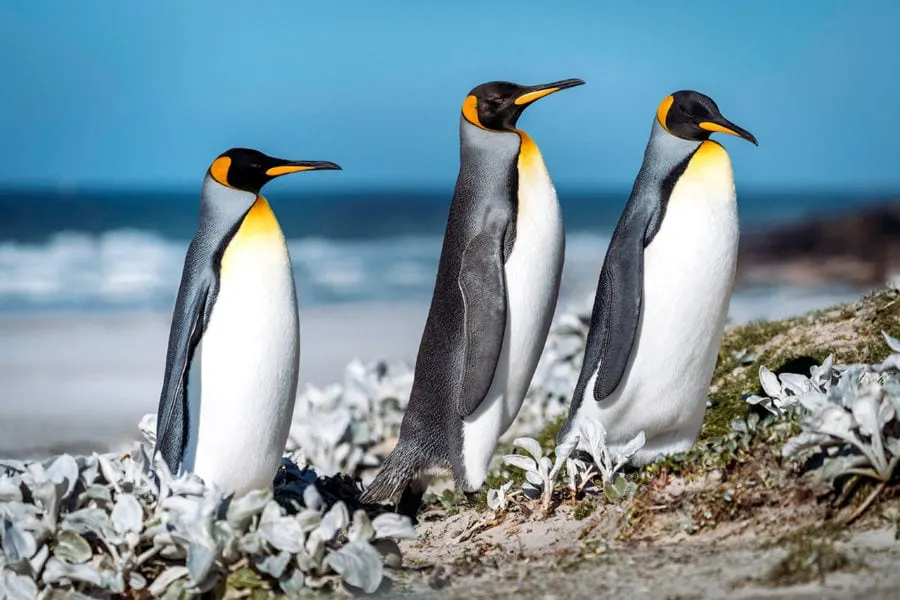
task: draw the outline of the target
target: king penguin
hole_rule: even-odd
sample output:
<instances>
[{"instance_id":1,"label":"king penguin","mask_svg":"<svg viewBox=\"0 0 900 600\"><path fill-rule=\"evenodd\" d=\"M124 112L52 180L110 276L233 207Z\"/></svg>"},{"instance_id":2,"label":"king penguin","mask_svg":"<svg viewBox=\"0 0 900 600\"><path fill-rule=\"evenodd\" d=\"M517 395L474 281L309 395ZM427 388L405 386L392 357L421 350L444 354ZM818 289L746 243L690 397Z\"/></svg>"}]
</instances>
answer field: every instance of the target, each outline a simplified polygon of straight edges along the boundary
<instances>
[{"instance_id":1,"label":"king penguin","mask_svg":"<svg viewBox=\"0 0 900 600\"><path fill-rule=\"evenodd\" d=\"M609 450L620 453L626 443L643 431L646 444L631 459L635 466L646 464L662 456L688 450L696 440L704 418L708 389L720 346L733 285L739 237L739 225L732 165L724 147L709 138L713 131L734 135L758 145L754 136L723 117L713 99L695 91L678 91L664 98L655 114L643 161L626 206L612 236L600 274L582 366L566 421L558 435L558 442L571 441L573 435L580 435L578 450L589 452L582 433L585 421L599 422L606 431Z\"/></svg>"},{"instance_id":2,"label":"king penguin","mask_svg":"<svg viewBox=\"0 0 900 600\"><path fill-rule=\"evenodd\" d=\"M499 439L517 416L544 346L556 304L564 256L564 229L554 187L536 143L515 124L530 103L561 90L585 83L577 78L542 85L526 86L497 81L475 86L463 102L460 119L460 168L449 213L432 301L417 356L410 399L400 427L399 441L362 497L364 502L385 501L402 492L397 510L414 518L431 476L450 470L458 490L477 492L486 478L488 465Z\"/></svg>"},{"instance_id":3,"label":"king penguin","mask_svg":"<svg viewBox=\"0 0 900 600\"><path fill-rule=\"evenodd\" d=\"M333 162L293 161L274 158L252 149L232 148L216 158L207 171L202 188L199 227L188 248L171 324L164 379L158 408L156 448L173 474L194 473L226 494L241 495L253 489L269 489L281 461L293 413L299 370L299 321L296 292L289 254L280 225L260 189L269 181L281 175L310 170L340 170Z\"/></svg>"}]
</instances>

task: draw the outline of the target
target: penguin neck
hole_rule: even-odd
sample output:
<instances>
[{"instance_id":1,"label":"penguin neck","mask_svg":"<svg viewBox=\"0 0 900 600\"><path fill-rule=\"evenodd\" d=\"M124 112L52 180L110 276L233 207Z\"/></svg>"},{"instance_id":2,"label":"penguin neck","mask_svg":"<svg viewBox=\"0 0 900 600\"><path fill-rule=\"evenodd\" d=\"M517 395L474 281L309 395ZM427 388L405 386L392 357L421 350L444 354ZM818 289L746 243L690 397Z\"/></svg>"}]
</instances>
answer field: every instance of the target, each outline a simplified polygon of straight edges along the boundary
<instances>
[{"instance_id":1,"label":"penguin neck","mask_svg":"<svg viewBox=\"0 0 900 600\"><path fill-rule=\"evenodd\" d=\"M664 179L676 166L690 157L702 145L701 141L683 139L669 133L661 126L658 120L654 117L650 138L645 151L642 169L649 167L660 170Z\"/></svg>"},{"instance_id":2,"label":"penguin neck","mask_svg":"<svg viewBox=\"0 0 900 600\"><path fill-rule=\"evenodd\" d=\"M729 156L723 146L714 140L686 140L668 133L655 118L651 134L645 154L641 175L651 177L655 184L660 184L675 172L677 180L686 177L693 180L701 179L708 185L723 186L723 190L733 185L733 174ZM659 189L667 189L669 193L673 191L674 181L668 186L663 186ZM644 173L645 169L654 171Z\"/></svg>"},{"instance_id":3,"label":"penguin neck","mask_svg":"<svg viewBox=\"0 0 900 600\"><path fill-rule=\"evenodd\" d=\"M460 170L455 195L461 193L480 198L496 198L502 195L513 207L516 202L516 190L518 178L517 165L521 142L519 134L512 132L486 130L461 119L460 128Z\"/></svg>"},{"instance_id":4,"label":"penguin neck","mask_svg":"<svg viewBox=\"0 0 900 600\"><path fill-rule=\"evenodd\" d=\"M462 156L464 161L471 155L487 153L497 157L508 157L514 166L514 158L518 155L522 139L517 131L504 131L485 129L472 124L463 117L460 117L460 144Z\"/></svg>"},{"instance_id":5,"label":"penguin neck","mask_svg":"<svg viewBox=\"0 0 900 600\"><path fill-rule=\"evenodd\" d=\"M665 207L672 188L672 180L673 175L677 178L677 171L684 168L691 157L700 146L701 142L682 139L669 134L654 117L650 138L646 147L643 162L634 183L629 202L638 202L647 209L656 206Z\"/></svg>"},{"instance_id":6,"label":"penguin neck","mask_svg":"<svg viewBox=\"0 0 900 600\"><path fill-rule=\"evenodd\" d=\"M532 138L524 131L517 129L509 131L491 130L475 126L461 116L460 125L461 155L461 167L472 169L471 161L493 162L494 169L501 168L506 175L517 171L519 180L524 175L527 180L550 179L539 148ZM519 181L520 187L523 181Z\"/></svg>"},{"instance_id":7,"label":"penguin neck","mask_svg":"<svg viewBox=\"0 0 900 600\"><path fill-rule=\"evenodd\" d=\"M506 131L488 129L474 125L461 116L460 121L460 130L461 148L464 152L468 148L498 151L507 154L516 146L519 162L524 165L530 165L538 162L543 165L542 155L536 143L525 131L518 129Z\"/></svg>"},{"instance_id":8,"label":"penguin neck","mask_svg":"<svg viewBox=\"0 0 900 600\"><path fill-rule=\"evenodd\" d=\"M221 224L226 226L229 230L237 227L256 202L258 196L254 193L240 190L223 185L207 174L203 186L201 198L201 212L200 219L202 224Z\"/></svg>"}]
</instances>

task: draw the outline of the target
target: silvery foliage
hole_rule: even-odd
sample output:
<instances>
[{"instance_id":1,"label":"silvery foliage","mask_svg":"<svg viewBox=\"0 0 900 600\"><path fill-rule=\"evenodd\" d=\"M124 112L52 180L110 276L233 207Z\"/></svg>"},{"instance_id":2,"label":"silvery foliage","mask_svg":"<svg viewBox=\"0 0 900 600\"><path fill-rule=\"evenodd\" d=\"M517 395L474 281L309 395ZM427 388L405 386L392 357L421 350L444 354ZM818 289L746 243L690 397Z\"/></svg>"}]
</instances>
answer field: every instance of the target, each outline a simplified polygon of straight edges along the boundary
<instances>
[{"instance_id":1,"label":"silvery foliage","mask_svg":"<svg viewBox=\"0 0 900 600\"><path fill-rule=\"evenodd\" d=\"M607 444L607 436L604 426L598 421L594 420L586 421L581 424L580 436L584 439L590 454L594 461L593 465L597 470L604 485L613 483L615 477L628 462L645 444L646 440L644 432L640 431L636 436L615 452L610 450Z\"/></svg>"},{"instance_id":2,"label":"silvery foliage","mask_svg":"<svg viewBox=\"0 0 900 600\"><path fill-rule=\"evenodd\" d=\"M604 495L611 503L623 498L630 498L636 489L636 485L618 473L645 444L646 440L644 432L640 431L636 436L616 451L612 451L607 444L607 435L604 427L598 420L582 421L578 437L583 439L594 464L587 464L577 459L571 460L571 466L567 465L569 473L570 487L576 490L582 488L592 479L594 472L599 475Z\"/></svg>"},{"instance_id":3,"label":"silvery foliage","mask_svg":"<svg viewBox=\"0 0 900 600\"><path fill-rule=\"evenodd\" d=\"M863 475L882 482L890 481L900 460L900 438L894 437L900 412L900 341L884 333L884 337L892 352L881 364L834 365L831 355L820 366L812 368L810 378L798 375L776 377L767 371L761 371L761 382L768 396L763 398L751 397L748 402L762 405L778 415L798 414L801 432L787 441L782 450L783 457L794 457L810 451L822 452L824 460L820 474L827 483L846 475Z\"/></svg>"},{"instance_id":4,"label":"silvery foliage","mask_svg":"<svg viewBox=\"0 0 900 600\"><path fill-rule=\"evenodd\" d=\"M592 421L582 424L580 431L555 448L553 459L544 455L540 444L532 438L518 438L512 443L531 455L513 454L504 456L503 460L506 465L525 471L525 481L522 487L525 496L534 499L541 497L544 510L550 506L555 482L564 465L567 473L568 487L574 492L580 491L590 482L595 474L599 476L605 494L610 501L632 496L635 485L618 473L645 444L645 435L642 431L617 452L611 451L606 442L606 431L599 422ZM593 460L592 465L571 456L582 439Z\"/></svg>"},{"instance_id":5,"label":"silvery foliage","mask_svg":"<svg viewBox=\"0 0 900 600\"><path fill-rule=\"evenodd\" d=\"M312 466L324 476L340 472L359 477L367 484L374 476L386 453L385 442L397 437L412 385L414 372L404 364L379 361L367 364L355 360L346 367L343 383L317 388L309 385L298 397L287 447L293 462ZM567 410L569 396L579 374L593 301L592 294L586 304L575 311L561 314L554 322L530 387L517 418L501 439L507 441L541 429Z\"/></svg>"},{"instance_id":6,"label":"silvery foliage","mask_svg":"<svg viewBox=\"0 0 900 600\"><path fill-rule=\"evenodd\" d=\"M513 481L508 481L496 489L489 489L487 493L486 502L488 508L496 513L504 511L507 507L510 497L509 491L512 485Z\"/></svg>"},{"instance_id":7,"label":"silvery foliage","mask_svg":"<svg viewBox=\"0 0 900 600\"><path fill-rule=\"evenodd\" d=\"M374 477L374 471L381 463L381 459L372 452L373 447L398 434L402 416L408 401L413 379L413 371L403 363L374 362L366 365L355 359L345 369L343 384L330 384L323 388L308 386L297 398L287 448L296 464L309 464L323 475L333 475L339 472L361 477L365 471Z\"/></svg>"},{"instance_id":8,"label":"silvery foliage","mask_svg":"<svg viewBox=\"0 0 900 600\"><path fill-rule=\"evenodd\" d=\"M305 508L289 516L268 490L257 490L228 502L215 487L209 487L193 474L173 478L161 460L151 468L148 445L136 443L129 453L72 457L66 453L42 462L0 461L0 598L33 599L50 586L88 595L125 593L143 590L156 597L177 597L184 592L207 592L236 565L248 563L256 572L270 576L285 593L295 593L305 586L320 586L331 580L341 580L368 593L378 588L384 575L381 557L373 545L386 538L414 538L416 534L408 518L386 513L371 520L360 510L350 517L343 501L326 508L314 485L308 485L303 492ZM144 420L142 426L152 438L152 427Z\"/></svg>"},{"instance_id":9,"label":"silvery foliage","mask_svg":"<svg viewBox=\"0 0 900 600\"><path fill-rule=\"evenodd\" d=\"M816 391L827 392L830 388L833 378L837 375L833 363L833 355L829 355L821 365L812 367L809 377L793 373L783 373L777 376L763 365L759 370L759 379L766 396L751 395L746 398L747 402L754 405L760 405L771 413L778 416L789 416L795 412L800 405L800 398L808 393Z\"/></svg>"},{"instance_id":10,"label":"silvery foliage","mask_svg":"<svg viewBox=\"0 0 900 600\"><path fill-rule=\"evenodd\" d=\"M514 440L513 445L526 451L531 457L518 454L510 454L502 457L505 464L525 471L525 481L523 485L523 491L528 498L542 497L542 507L549 508L556 479L562 467L571 454L575 447L578 439L558 445L555 450L555 460L551 460L549 456L544 456L543 451L539 443L531 438L522 437Z\"/></svg>"}]
</instances>

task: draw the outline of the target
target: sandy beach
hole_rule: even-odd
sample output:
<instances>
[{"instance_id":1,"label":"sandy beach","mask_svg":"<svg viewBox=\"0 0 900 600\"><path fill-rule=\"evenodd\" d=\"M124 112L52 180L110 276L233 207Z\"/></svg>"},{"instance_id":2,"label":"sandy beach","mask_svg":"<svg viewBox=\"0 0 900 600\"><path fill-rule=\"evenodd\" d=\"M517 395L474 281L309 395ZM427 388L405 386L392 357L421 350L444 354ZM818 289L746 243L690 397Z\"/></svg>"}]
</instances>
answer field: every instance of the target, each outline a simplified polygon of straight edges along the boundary
<instances>
[{"instance_id":1,"label":"sandy beach","mask_svg":"<svg viewBox=\"0 0 900 600\"><path fill-rule=\"evenodd\" d=\"M139 437L137 423L144 414L156 411L163 370L170 318L169 312L115 314L63 313L0 316L0 457L39 457L61 452L80 453L110 450ZM427 304L360 303L301 308L301 354L300 391L308 384L322 386L341 380L344 367L355 358L365 361L380 359L401 360L413 365L427 311ZM732 300L729 325L760 319L775 319L859 297L859 290L784 289L738 291ZM568 311L570 304L562 299L556 312Z\"/></svg>"},{"instance_id":2,"label":"sandy beach","mask_svg":"<svg viewBox=\"0 0 900 600\"><path fill-rule=\"evenodd\" d=\"M164 365L170 315L161 313L96 315L77 313L2 317L0 325L0 457L30 457L62 452L87 452L104 450L137 437L139 417L156 410ZM320 386L340 380L344 366L354 358L366 361L385 357L413 362L427 311L426 305L382 305L369 304L301 309L301 361L300 390L308 384Z\"/></svg>"}]
</instances>

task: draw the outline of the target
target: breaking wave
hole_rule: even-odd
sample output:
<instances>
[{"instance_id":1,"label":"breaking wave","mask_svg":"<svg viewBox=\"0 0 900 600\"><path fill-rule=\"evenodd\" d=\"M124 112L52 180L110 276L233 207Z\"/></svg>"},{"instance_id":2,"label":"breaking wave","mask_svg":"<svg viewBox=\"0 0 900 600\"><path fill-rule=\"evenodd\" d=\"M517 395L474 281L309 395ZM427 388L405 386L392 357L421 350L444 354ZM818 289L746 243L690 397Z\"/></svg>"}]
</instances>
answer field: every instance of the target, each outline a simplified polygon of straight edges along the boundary
<instances>
[{"instance_id":1,"label":"breaking wave","mask_svg":"<svg viewBox=\"0 0 900 600\"><path fill-rule=\"evenodd\" d=\"M0 310L81 309L95 310L118 309L169 310L175 298L189 240L169 240L156 233L137 229L119 229L97 234L78 232L58 232L42 243L0 241ZM334 240L319 237L288 240L300 302L305 305L327 304L357 301L426 301L431 297L441 246L441 238L436 236L401 236L368 240ZM605 236L578 233L568 237L564 289L589 290L594 288L608 240Z\"/></svg>"}]
</instances>

